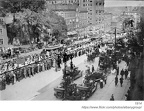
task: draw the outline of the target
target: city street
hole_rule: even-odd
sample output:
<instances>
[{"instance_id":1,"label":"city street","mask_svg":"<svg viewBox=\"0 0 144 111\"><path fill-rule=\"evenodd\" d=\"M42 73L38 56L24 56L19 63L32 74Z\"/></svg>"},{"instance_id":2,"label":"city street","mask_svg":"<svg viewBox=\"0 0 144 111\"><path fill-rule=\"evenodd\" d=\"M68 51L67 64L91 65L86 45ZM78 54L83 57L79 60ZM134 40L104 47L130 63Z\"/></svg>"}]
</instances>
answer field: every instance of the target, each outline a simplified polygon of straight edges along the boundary
<instances>
[{"instance_id":1,"label":"city street","mask_svg":"<svg viewBox=\"0 0 144 111\"><path fill-rule=\"evenodd\" d=\"M34 96L39 94L39 92L38 91L49 84L61 77L62 77L62 70L55 72L55 69L53 68L47 71L42 72L33 76L34 77L24 79L19 82L17 82L13 85L11 84L6 86L6 89L2 91L0 91L0 97L1 95L0 99L3 100L29 100L34 97ZM73 59L73 62L77 67L81 62L82 64L85 59L86 61L86 56L84 55ZM68 61L67 63L69 66L70 61ZM62 69L63 69L64 66L62 64ZM80 69L82 69L81 67Z\"/></svg>"},{"instance_id":2,"label":"city street","mask_svg":"<svg viewBox=\"0 0 144 111\"><path fill-rule=\"evenodd\" d=\"M57 72L54 71L54 68L51 69L40 73L30 78L28 78L24 79L19 82L17 82L13 85L8 85L4 91L1 91L1 95L2 95L1 99L4 100L54 100L59 101L54 95L54 88L58 86L62 79L62 70L61 70ZM118 81L118 86L115 87L114 81L115 75L109 74L108 75L107 82L102 89L101 89L98 84L98 88L94 94L88 99L89 101L98 100L109 100L112 94L114 94L115 101L116 100L124 100L124 96L126 93L129 87L129 80L124 80L123 87L120 87L120 83ZM86 60L86 55L84 55L73 59L73 63L81 70L83 71L83 75L86 69L86 65L90 66L90 68L93 64L95 68L95 71L98 67L98 65L99 57L96 58L94 63L88 63ZM119 65L120 70L124 68L126 63L123 60ZM76 84L81 84L82 82L82 77L75 81ZM70 61L68 61L67 63L69 66ZM62 67L64 67L63 65ZM120 75L119 76L120 78Z\"/></svg>"},{"instance_id":3,"label":"city street","mask_svg":"<svg viewBox=\"0 0 144 111\"><path fill-rule=\"evenodd\" d=\"M114 94L114 96L115 100L121 101L119 100L124 100L124 97L127 92L128 88L129 88L130 82L129 80L124 80L123 87L120 86L120 83L118 83L118 86L115 86L115 82L114 81L115 75L109 74L107 80L107 85L106 83L102 89L101 89L99 85L98 84L98 89L96 91L88 100L89 101L100 100L104 100L109 101L112 94ZM61 76L60 78L59 78L40 90L39 91L40 94L33 98L33 100L54 100L59 101L59 99L58 99L54 96L54 92L53 88L57 86L60 82L62 78ZM125 62L123 60L119 65L121 69L125 67L124 66ZM76 80L75 83L80 84L82 83L82 78L80 78ZM82 62L79 66L80 69L86 67L84 66L88 64L88 63L84 65ZM96 58L95 63L92 64L97 64L98 63L98 59L99 58ZM121 75L117 76L120 77L120 76ZM96 66L98 65L94 65Z\"/></svg>"}]
</instances>

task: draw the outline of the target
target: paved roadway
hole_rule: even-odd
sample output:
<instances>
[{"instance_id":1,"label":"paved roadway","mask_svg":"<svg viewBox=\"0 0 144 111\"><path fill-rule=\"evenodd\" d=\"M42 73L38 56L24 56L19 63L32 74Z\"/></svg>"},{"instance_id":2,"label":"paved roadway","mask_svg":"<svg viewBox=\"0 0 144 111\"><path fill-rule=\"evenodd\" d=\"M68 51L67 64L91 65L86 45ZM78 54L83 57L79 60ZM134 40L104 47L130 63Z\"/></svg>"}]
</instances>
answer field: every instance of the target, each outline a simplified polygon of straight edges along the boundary
<instances>
[{"instance_id":1,"label":"paved roadway","mask_svg":"<svg viewBox=\"0 0 144 111\"><path fill-rule=\"evenodd\" d=\"M58 86L60 83L62 79L62 76L60 77L54 81L38 91L40 94L35 96L35 97L31 99L33 100L52 100L55 101L53 100L59 101L59 99L57 99L54 95L54 88ZM85 61L78 65L79 69L83 71L85 71L86 67L86 65L90 66L90 68L93 64L96 70L97 66L98 68L98 64L99 58L98 57L96 58L94 63L88 63ZM75 83L81 84L82 80L82 78L80 78L76 80Z\"/></svg>"},{"instance_id":2,"label":"paved roadway","mask_svg":"<svg viewBox=\"0 0 144 111\"><path fill-rule=\"evenodd\" d=\"M17 82L13 85L11 84L6 86L6 89L2 91L0 91L0 100L29 100L39 93L38 91L44 87L51 83L57 79L62 76L62 70L57 72L56 73L53 67L52 69L45 71L42 72L33 76L34 77L24 79L19 82ZM85 60L86 60L86 55L82 55L84 56L78 57L73 59L74 64L77 66ZM67 64L68 64L71 62L69 61ZM64 67L63 64L62 67Z\"/></svg>"},{"instance_id":3,"label":"paved roadway","mask_svg":"<svg viewBox=\"0 0 144 111\"><path fill-rule=\"evenodd\" d=\"M54 69L50 69L52 70L45 71L35 75L34 77L23 79L22 81L15 83L17 84L7 86L6 90L2 91L0 91L1 98L0 99L5 100L39 100L60 101L54 97L54 87L56 87L61 82L62 76L62 71L55 72ZM99 86L98 88L94 94L90 97L88 101L99 100L109 100L112 93L114 96L115 100L122 100L124 99L124 95L126 92L129 86L129 80L124 80L124 84L123 87L120 87L119 83L117 87L115 87L114 83L114 79L115 75L109 74L107 81L107 83L101 90ZM86 65L92 66L90 65L94 64L95 70L98 66L98 62L99 58L96 58L95 63L87 63L86 61L86 57L84 54L83 56L76 58L73 59L74 64L79 67L79 69L84 71L86 69ZM119 65L120 69L124 68L125 67L125 63L123 60ZM76 82L78 84L80 84L82 82L82 78L80 78L74 82ZM68 63L69 65L69 62Z\"/></svg>"},{"instance_id":4,"label":"paved roadway","mask_svg":"<svg viewBox=\"0 0 144 111\"><path fill-rule=\"evenodd\" d=\"M130 83L130 81L128 79L124 80L123 87L120 86L120 83L118 83L118 86L115 86L115 80L114 82L115 75L111 74L108 74L107 82L108 83L103 86L102 90L98 84L98 89L96 91L88 100L89 101L97 101L95 100L99 101L102 100L109 101L112 94L114 94L114 99L120 101L120 100L124 100L125 99L124 96L126 93L129 87ZM60 100L55 98L54 93L54 92L53 88L57 86L60 82L62 78L61 76L60 78L43 88L39 91L41 93L32 99L35 100L45 100L60 101ZM124 68L125 68L126 63L123 60L119 65L120 70ZM90 65L90 66L93 64L84 63L86 64L83 63L79 64L79 68L81 69L85 67L86 65ZM80 78L76 80L75 83L80 84L82 83L82 78ZM92 63L96 66L94 67L97 68L98 60L98 58L96 58L95 63ZM120 78L120 75L117 77Z\"/></svg>"}]
</instances>

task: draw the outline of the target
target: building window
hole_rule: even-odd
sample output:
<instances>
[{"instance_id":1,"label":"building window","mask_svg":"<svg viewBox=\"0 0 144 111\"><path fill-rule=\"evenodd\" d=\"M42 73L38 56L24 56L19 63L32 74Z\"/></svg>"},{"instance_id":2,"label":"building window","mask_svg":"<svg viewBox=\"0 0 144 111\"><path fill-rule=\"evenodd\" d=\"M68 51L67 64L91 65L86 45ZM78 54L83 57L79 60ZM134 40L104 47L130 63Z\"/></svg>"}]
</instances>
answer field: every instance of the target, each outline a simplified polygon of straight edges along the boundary
<instances>
[{"instance_id":1,"label":"building window","mask_svg":"<svg viewBox=\"0 0 144 111\"><path fill-rule=\"evenodd\" d=\"M85 4L82 5L85 6Z\"/></svg>"},{"instance_id":2,"label":"building window","mask_svg":"<svg viewBox=\"0 0 144 111\"><path fill-rule=\"evenodd\" d=\"M95 4L98 5L98 3Z\"/></svg>"},{"instance_id":3,"label":"building window","mask_svg":"<svg viewBox=\"0 0 144 111\"><path fill-rule=\"evenodd\" d=\"M1 28L0 30L0 35L4 34L3 33L3 30Z\"/></svg>"},{"instance_id":4,"label":"building window","mask_svg":"<svg viewBox=\"0 0 144 111\"><path fill-rule=\"evenodd\" d=\"M85 0L82 1L85 2Z\"/></svg>"},{"instance_id":5,"label":"building window","mask_svg":"<svg viewBox=\"0 0 144 111\"><path fill-rule=\"evenodd\" d=\"M4 44L3 43L3 39L0 39L0 45Z\"/></svg>"},{"instance_id":6,"label":"building window","mask_svg":"<svg viewBox=\"0 0 144 111\"><path fill-rule=\"evenodd\" d=\"M99 6L101 6L101 3L99 3Z\"/></svg>"}]
</instances>

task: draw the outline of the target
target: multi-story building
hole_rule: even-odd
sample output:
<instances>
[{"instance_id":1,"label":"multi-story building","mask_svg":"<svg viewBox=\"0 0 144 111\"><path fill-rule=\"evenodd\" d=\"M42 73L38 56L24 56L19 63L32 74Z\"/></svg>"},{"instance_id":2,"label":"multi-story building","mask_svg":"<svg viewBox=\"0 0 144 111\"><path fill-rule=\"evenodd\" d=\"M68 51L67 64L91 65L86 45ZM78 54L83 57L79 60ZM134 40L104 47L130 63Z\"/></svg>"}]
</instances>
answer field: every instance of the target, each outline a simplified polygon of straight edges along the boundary
<instances>
[{"instance_id":1,"label":"multi-story building","mask_svg":"<svg viewBox=\"0 0 144 111\"><path fill-rule=\"evenodd\" d=\"M68 31L68 33L66 34L70 35L74 35L78 33L74 30L76 30L76 25L77 17L76 19L78 4L78 0L47 0L47 5L49 10L50 9L56 12L56 13L64 18L66 22Z\"/></svg>"},{"instance_id":2,"label":"multi-story building","mask_svg":"<svg viewBox=\"0 0 144 111\"><path fill-rule=\"evenodd\" d=\"M87 16L87 12L88 12L86 8L81 8L80 6L77 10L77 26L76 24L77 31L79 35L79 37L83 37L87 35L86 27L88 26Z\"/></svg>"},{"instance_id":3,"label":"multi-story building","mask_svg":"<svg viewBox=\"0 0 144 111\"><path fill-rule=\"evenodd\" d=\"M111 29L112 16L112 13L104 13L104 32L109 32Z\"/></svg>"},{"instance_id":4,"label":"multi-story building","mask_svg":"<svg viewBox=\"0 0 144 111\"><path fill-rule=\"evenodd\" d=\"M5 17L0 17L0 48L6 47L8 44L7 30L6 29Z\"/></svg>"},{"instance_id":5,"label":"multi-story building","mask_svg":"<svg viewBox=\"0 0 144 111\"><path fill-rule=\"evenodd\" d=\"M78 3L79 0L45 0L48 2L46 3L53 4L71 4Z\"/></svg>"},{"instance_id":6,"label":"multi-story building","mask_svg":"<svg viewBox=\"0 0 144 111\"><path fill-rule=\"evenodd\" d=\"M133 17L131 19L135 20L134 21L134 27L136 28L138 23L140 22L140 12L139 8L134 8L133 10L129 10L124 13L125 14Z\"/></svg>"},{"instance_id":7,"label":"multi-story building","mask_svg":"<svg viewBox=\"0 0 144 111\"><path fill-rule=\"evenodd\" d=\"M102 32L103 30L104 32L104 21L103 23L104 19L104 0L80 0L79 2L79 6L85 8L87 8L88 12L88 15L87 20L90 27L88 27L89 32L95 34L101 34Z\"/></svg>"}]
</instances>

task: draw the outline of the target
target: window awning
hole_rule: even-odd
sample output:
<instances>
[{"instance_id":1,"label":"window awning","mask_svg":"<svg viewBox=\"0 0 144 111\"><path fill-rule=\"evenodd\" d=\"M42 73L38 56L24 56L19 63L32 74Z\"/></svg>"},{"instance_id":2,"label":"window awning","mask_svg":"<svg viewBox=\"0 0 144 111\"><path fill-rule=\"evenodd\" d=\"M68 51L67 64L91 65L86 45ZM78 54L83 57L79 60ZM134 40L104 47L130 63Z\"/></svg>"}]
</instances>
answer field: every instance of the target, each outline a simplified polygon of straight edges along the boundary
<instances>
[{"instance_id":1,"label":"window awning","mask_svg":"<svg viewBox=\"0 0 144 111\"><path fill-rule=\"evenodd\" d=\"M67 32L67 35L73 35L78 33L75 31L70 31L72 32Z\"/></svg>"}]
</instances>

